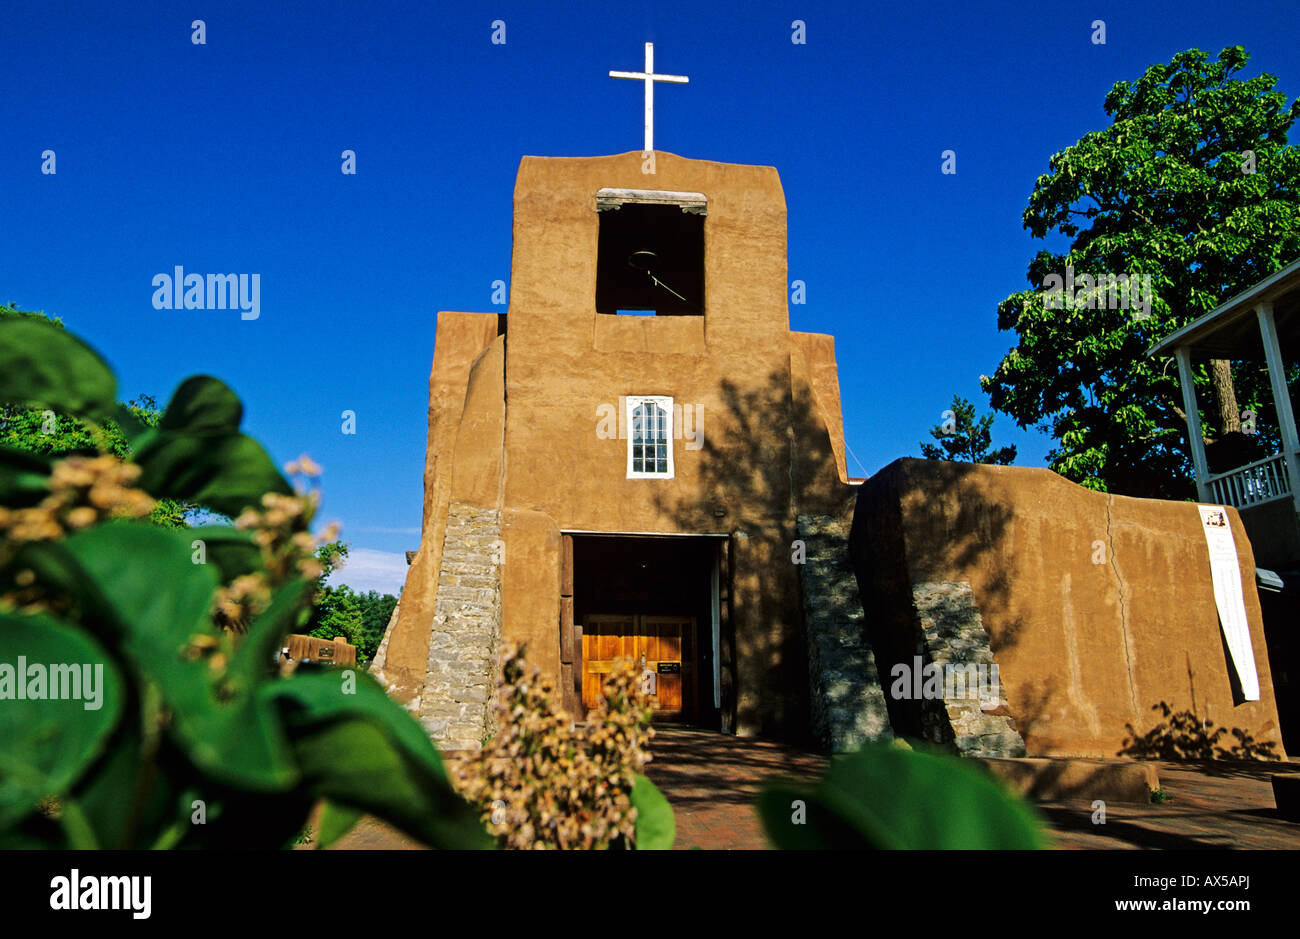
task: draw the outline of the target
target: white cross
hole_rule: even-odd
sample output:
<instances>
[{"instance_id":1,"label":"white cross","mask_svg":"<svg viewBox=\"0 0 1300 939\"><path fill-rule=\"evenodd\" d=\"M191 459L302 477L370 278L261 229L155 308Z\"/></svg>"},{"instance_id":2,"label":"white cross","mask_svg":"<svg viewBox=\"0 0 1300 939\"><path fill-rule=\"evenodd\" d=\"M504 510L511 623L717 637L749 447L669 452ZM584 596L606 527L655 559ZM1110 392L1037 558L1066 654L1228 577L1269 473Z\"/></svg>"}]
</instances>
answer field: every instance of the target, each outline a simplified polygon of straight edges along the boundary
<instances>
[{"instance_id":1,"label":"white cross","mask_svg":"<svg viewBox=\"0 0 1300 939\"><path fill-rule=\"evenodd\" d=\"M653 74L653 43L647 42L645 46L645 61L644 72L609 71L609 76L613 78L631 79L644 81L645 123L644 151L648 152L653 151L653 83L657 81L677 83L689 83L688 76Z\"/></svg>"}]
</instances>

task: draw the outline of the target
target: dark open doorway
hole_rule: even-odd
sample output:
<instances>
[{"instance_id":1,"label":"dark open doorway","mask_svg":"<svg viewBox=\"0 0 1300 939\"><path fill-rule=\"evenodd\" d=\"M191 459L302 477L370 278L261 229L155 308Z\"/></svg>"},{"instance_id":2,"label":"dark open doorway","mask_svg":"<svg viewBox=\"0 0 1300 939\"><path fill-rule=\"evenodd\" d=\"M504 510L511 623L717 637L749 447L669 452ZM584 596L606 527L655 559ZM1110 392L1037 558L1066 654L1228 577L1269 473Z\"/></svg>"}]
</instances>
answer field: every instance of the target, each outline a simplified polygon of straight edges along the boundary
<instances>
[{"instance_id":1,"label":"dark open doorway","mask_svg":"<svg viewBox=\"0 0 1300 939\"><path fill-rule=\"evenodd\" d=\"M576 667L579 673L578 689L599 688L601 672L615 656L643 657L655 675L655 717L721 730L720 651L722 636L719 572L722 538L671 536L573 535L573 591Z\"/></svg>"}]
</instances>

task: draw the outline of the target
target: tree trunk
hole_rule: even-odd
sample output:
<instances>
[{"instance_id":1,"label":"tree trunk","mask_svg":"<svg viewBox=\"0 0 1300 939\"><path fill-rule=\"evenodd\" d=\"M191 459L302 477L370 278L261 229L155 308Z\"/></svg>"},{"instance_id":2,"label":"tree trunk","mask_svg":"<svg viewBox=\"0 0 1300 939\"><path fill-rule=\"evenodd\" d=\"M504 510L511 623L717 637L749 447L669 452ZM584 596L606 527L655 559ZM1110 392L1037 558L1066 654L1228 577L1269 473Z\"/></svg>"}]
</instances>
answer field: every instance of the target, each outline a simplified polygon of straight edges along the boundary
<instances>
[{"instance_id":1,"label":"tree trunk","mask_svg":"<svg viewBox=\"0 0 1300 939\"><path fill-rule=\"evenodd\" d=\"M1223 359L1215 359L1211 361L1210 377L1218 410L1220 435L1241 431L1240 414L1235 394L1230 361Z\"/></svg>"}]
</instances>

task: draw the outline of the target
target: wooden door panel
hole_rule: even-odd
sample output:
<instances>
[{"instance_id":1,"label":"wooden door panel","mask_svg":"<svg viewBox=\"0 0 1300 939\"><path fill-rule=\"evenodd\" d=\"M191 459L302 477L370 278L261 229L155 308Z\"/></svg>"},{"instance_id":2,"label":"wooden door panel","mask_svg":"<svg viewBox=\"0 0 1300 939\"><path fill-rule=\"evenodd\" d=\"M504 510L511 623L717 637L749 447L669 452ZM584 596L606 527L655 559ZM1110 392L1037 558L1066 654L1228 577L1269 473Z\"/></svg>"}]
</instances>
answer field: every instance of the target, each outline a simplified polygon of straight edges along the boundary
<instances>
[{"instance_id":1,"label":"wooden door panel","mask_svg":"<svg viewBox=\"0 0 1300 939\"><path fill-rule=\"evenodd\" d=\"M590 614L584 617L582 635L582 703L585 708L593 708L599 703L605 675L620 657L631 658L638 667L642 662L655 673L656 694L652 698L652 707L658 717L693 717L695 711L697 671L693 653L694 618L684 617ZM664 672L659 669L661 662L670 669Z\"/></svg>"},{"instance_id":2,"label":"wooden door panel","mask_svg":"<svg viewBox=\"0 0 1300 939\"><path fill-rule=\"evenodd\" d=\"M645 630L644 625L640 624L634 637L633 655L637 663L641 662L642 656L648 662L657 660L657 644L656 637Z\"/></svg>"},{"instance_id":3,"label":"wooden door panel","mask_svg":"<svg viewBox=\"0 0 1300 939\"><path fill-rule=\"evenodd\" d=\"M631 627L631 620L626 621L618 620L609 622L602 622L600 626L598 643L593 658L603 660L612 660L623 654L623 646L624 630Z\"/></svg>"},{"instance_id":4,"label":"wooden door panel","mask_svg":"<svg viewBox=\"0 0 1300 939\"><path fill-rule=\"evenodd\" d=\"M617 659L630 654L629 638L635 635L636 617L628 615L589 615L584 618L582 641L582 705L588 709L595 707L601 699L604 677Z\"/></svg>"},{"instance_id":5,"label":"wooden door panel","mask_svg":"<svg viewBox=\"0 0 1300 939\"><path fill-rule=\"evenodd\" d=\"M673 624L663 622L660 618L642 617L641 629L643 634L646 653L646 667L656 673L656 691L653 704L655 712L679 712L681 708L680 683L678 674L658 671L659 663L680 663L673 641Z\"/></svg>"},{"instance_id":6,"label":"wooden door panel","mask_svg":"<svg viewBox=\"0 0 1300 939\"><path fill-rule=\"evenodd\" d=\"M693 717L687 706L685 691L693 664L682 655L694 625L694 618L687 617L643 616L642 627L648 637L653 635L656 655L653 660L648 659L649 667L657 669L660 663L676 667L676 671L659 671L657 675L657 697L655 711L663 716Z\"/></svg>"}]
</instances>

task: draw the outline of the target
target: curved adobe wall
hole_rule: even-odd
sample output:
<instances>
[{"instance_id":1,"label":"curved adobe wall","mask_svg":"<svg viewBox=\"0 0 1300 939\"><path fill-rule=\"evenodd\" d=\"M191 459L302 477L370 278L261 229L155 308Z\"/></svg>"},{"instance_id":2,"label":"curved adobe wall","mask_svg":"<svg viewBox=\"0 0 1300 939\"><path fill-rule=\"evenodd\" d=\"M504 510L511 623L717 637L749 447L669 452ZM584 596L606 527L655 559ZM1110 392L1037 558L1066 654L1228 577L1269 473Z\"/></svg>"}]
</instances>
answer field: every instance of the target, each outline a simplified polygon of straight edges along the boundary
<instances>
[{"instance_id":1,"label":"curved adobe wall","mask_svg":"<svg viewBox=\"0 0 1300 939\"><path fill-rule=\"evenodd\" d=\"M462 419L466 419L472 431L479 431L484 420L501 411L504 364L504 338L500 336L497 314L442 312L438 316L434 356L429 383L428 428L424 477L424 507L420 546L408 570L400 602L370 669L394 698L416 710L425 681L447 516L453 496L452 489L458 451L468 450L461 476L480 480L484 471L474 464L485 462L481 446L467 433L461 443ZM479 404L472 408L469 401L472 382L482 386L475 397ZM495 445L489 447L488 463L499 453L499 428ZM495 507L495 494L483 507ZM486 350L496 351L484 361Z\"/></svg>"},{"instance_id":2,"label":"curved adobe wall","mask_svg":"<svg viewBox=\"0 0 1300 939\"><path fill-rule=\"evenodd\" d=\"M1208 553L1195 504L1131 498L1088 491L1045 469L985 466L902 459L889 465L860 488L851 538L853 556L883 677L890 661L907 660L916 649L911 587L924 582L969 582L990 638L1005 698L1031 756L1115 757L1125 750L1131 724L1141 735L1157 729L1168 739L1187 736L1157 710L1161 703L1228 730L1217 743L1241 756L1244 747L1233 729L1282 753L1249 539L1235 510L1230 511L1262 700L1235 703L1212 589Z\"/></svg>"}]
</instances>

